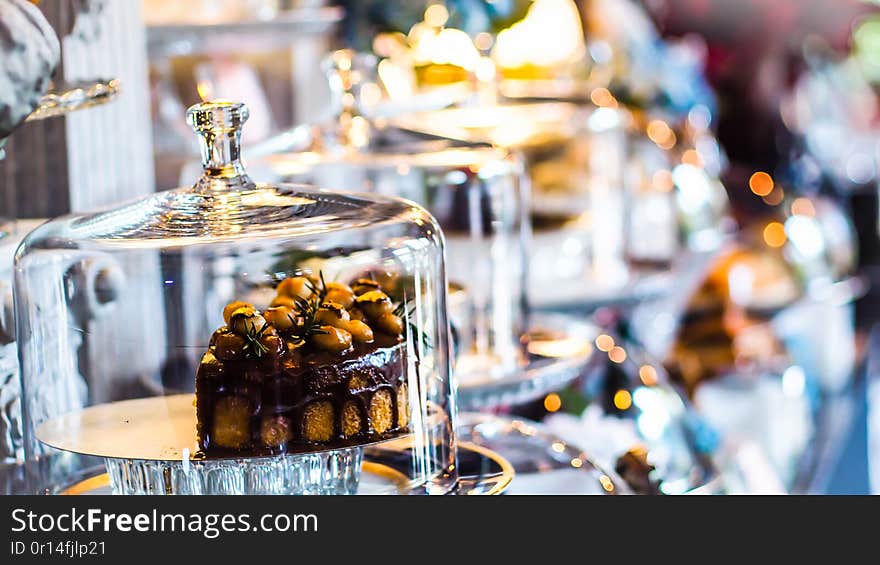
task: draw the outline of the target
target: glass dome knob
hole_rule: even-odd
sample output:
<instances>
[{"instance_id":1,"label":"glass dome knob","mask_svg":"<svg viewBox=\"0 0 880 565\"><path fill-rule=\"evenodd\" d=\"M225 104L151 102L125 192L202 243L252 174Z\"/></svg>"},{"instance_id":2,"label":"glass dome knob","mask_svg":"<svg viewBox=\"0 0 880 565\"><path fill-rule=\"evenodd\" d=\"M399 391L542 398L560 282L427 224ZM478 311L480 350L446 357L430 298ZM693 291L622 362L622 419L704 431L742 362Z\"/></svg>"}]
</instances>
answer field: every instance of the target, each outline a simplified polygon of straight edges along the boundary
<instances>
[{"instance_id":1,"label":"glass dome knob","mask_svg":"<svg viewBox=\"0 0 880 565\"><path fill-rule=\"evenodd\" d=\"M323 60L323 68L327 77L336 110L336 142L344 146L355 148L362 148L369 145L372 127L368 117L371 109L382 97L377 75L377 60L374 56L349 49L342 49L332 53Z\"/></svg>"},{"instance_id":2,"label":"glass dome knob","mask_svg":"<svg viewBox=\"0 0 880 565\"><path fill-rule=\"evenodd\" d=\"M241 128L250 115L246 104L239 102L218 100L199 103L192 106L187 110L186 120L198 135L203 169L203 174L196 185L196 189L213 191L235 189L253 186L245 171L240 159L241 155Z\"/></svg>"},{"instance_id":3,"label":"glass dome knob","mask_svg":"<svg viewBox=\"0 0 880 565\"><path fill-rule=\"evenodd\" d=\"M359 53L350 49L340 49L327 56L323 63L324 72L327 76L331 89L335 95L343 97L348 94L350 99L342 99L343 104L350 106L356 103L361 94L360 89L365 85L375 85L376 79L377 58L367 53Z\"/></svg>"}]
</instances>

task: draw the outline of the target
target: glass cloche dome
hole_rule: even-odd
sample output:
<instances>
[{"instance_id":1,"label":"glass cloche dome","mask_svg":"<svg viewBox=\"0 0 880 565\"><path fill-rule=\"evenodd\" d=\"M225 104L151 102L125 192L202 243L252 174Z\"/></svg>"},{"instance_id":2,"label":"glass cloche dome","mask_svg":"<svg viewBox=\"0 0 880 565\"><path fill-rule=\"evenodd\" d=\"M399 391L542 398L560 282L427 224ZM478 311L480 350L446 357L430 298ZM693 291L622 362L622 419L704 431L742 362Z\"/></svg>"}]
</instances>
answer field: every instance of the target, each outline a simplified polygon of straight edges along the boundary
<instances>
[{"instance_id":1,"label":"glass cloche dome","mask_svg":"<svg viewBox=\"0 0 880 565\"><path fill-rule=\"evenodd\" d=\"M32 232L18 250L15 266L15 299L23 388L25 447L32 490L45 493L78 492L103 482L117 493L251 494L446 493L456 486L455 397L451 387L443 236L435 219L421 207L400 199L333 192L299 185L253 183L239 160L241 127L249 115L244 104L218 101L193 105L186 117L199 136L204 172L193 186L162 192L115 209L54 219Z\"/></svg>"},{"instance_id":2,"label":"glass cloche dome","mask_svg":"<svg viewBox=\"0 0 880 565\"><path fill-rule=\"evenodd\" d=\"M587 303L622 288L628 277L624 254L625 203L624 182L626 147L624 114L617 109L604 107L595 108L560 102L511 102L479 100L473 103L440 110L410 113L394 118L391 122L403 129L462 141L486 143L523 153L531 187L530 214L533 230L530 258L529 290L535 306L556 306Z\"/></svg>"}]
</instances>

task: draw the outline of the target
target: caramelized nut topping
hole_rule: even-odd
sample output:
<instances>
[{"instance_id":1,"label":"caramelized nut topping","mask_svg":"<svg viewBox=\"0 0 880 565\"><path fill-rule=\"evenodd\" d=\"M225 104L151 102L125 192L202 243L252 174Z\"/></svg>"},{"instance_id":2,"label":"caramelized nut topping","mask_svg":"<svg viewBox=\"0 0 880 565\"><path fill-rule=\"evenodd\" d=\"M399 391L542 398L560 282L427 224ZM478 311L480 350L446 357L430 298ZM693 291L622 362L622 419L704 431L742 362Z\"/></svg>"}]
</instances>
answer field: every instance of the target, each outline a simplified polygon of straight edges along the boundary
<instances>
[{"instance_id":1,"label":"caramelized nut topping","mask_svg":"<svg viewBox=\"0 0 880 565\"><path fill-rule=\"evenodd\" d=\"M331 285L337 285L340 283L327 283L327 292L325 297L327 301L335 302L340 304L345 308L349 308L354 304L355 298L355 294L351 289L344 285L345 288L331 287Z\"/></svg>"},{"instance_id":2,"label":"caramelized nut topping","mask_svg":"<svg viewBox=\"0 0 880 565\"><path fill-rule=\"evenodd\" d=\"M237 334L224 332L220 333L218 332L214 340L214 354L216 358L225 361L243 359L247 353L247 342L243 337Z\"/></svg>"},{"instance_id":3,"label":"caramelized nut topping","mask_svg":"<svg viewBox=\"0 0 880 565\"><path fill-rule=\"evenodd\" d=\"M349 314L341 304L327 301L321 304L320 309L316 316L316 320L322 323L333 325L335 321L348 321L350 318Z\"/></svg>"},{"instance_id":4,"label":"caramelized nut topping","mask_svg":"<svg viewBox=\"0 0 880 565\"><path fill-rule=\"evenodd\" d=\"M403 322L401 318L389 312L389 313L384 314L375 320L375 325L378 330L390 335L399 335L403 333Z\"/></svg>"},{"instance_id":5,"label":"caramelized nut topping","mask_svg":"<svg viewBox=\"0 0 880 565\"><path fill-rule=\"evenodd\" d=\"M287 307L291 309L296 309L297 305L294 299L288 296L279 295L274 298L270 304L271 307L278 307L282 306Z\"/></svg>"},{"instance_id":6,"label":"caramelized nut topping","mask_svg":"<svg viewBox=\"0 0 880 565\"><path fill-rule=\"evenodd\" d=\"M267 322L277 329L278 331L285 332L289 331L295 328L296 324L296 316L294 310L287 306L278 306L268 308L263 315Z\"/></svg>"},{"instance_id":7,"label":"caramelized nut topping","mask_svg":"<svg viewBox=\"0 0 880 565\"><path fill-rule=\"evenodd\" d=\"M356 301L358 306L363 312L367 318L373 320L377 319L383 315L392 312L393 308L390 298L384 292L377 290L373 290L359 296Z\"/></svg>"},{"instance_id":8,"label":"caramelized nut topping","mask_svg":"<svg viewBox=\"0 0 880 565\"><path fill-rule=\"evenodd\" d=\"M226 305L223 310L223 316L224 322L228 325L230 324L230 320L233 312L240 308L244 307L248 307L253 308L253 305L249 303L241 301L233 301Z\"/></svg>"},{"instance_id":9,"label":"caramelized nut topping","mask_svg":"<svg viewBox=\"0 0 880 565\"><path fill-rule=\"evenodd\" d=\"M227 324L213 332L208 351L203 355L196 381L196 405L199 445L208 456L244 454L271 455L313 449L307 444L365 440L376 434L384 435L404 431L410 423L406 382L406 347L400 339L405 327L391 299L374 279L359 279L352 287L338 282L326 283L321 276L302 276L283 279L270 306L261 312L252 304L236 300L225 307L223 314Z\"/></svg>"},{"instance_id":10,"label":"caramelized nut topping","mask_svg":"<svg viewBox=\"0 0 880 565\"><path fill-rule=\"evenodd\" d=\"M318 328L318 332L314 333L311 338L313 344L319 348L332 352L341 352L351 347L352 341L352 336L349 332L342 329L327 325L323 325Z\"/></svg>"},{"instance_id":11,"label":"caramelized nut topping","mask_svg":"<svg viewBox=\"0 0 880 565\"><path fill-rule=\"evenodd\" d=\"M355 341L363 343L368 343L373 341L374 337L373 330L364 322L357 320L348 320L342 328L349 332Z\"/></svg>"},{"instance_id":12,"label":"caramelized nut topping","mask_svg":"<svg viewBox=\"0 0 880 565\"><path fill-rule=\"evenodd\" d=\"M230 329L234 332L242 336L251 335L255 335L261 331L266 324L266 321L260 313L252 306L245 306L237 309L233 312L230 318Z\"/></svg>"},{"instance_id":13,"label":"caramelized nut topping","mask_svg":"<svg viewBox=\"0 0 880 565\"><path fill-rule=\"evenodd\" d=\"M292 298L297 297L304 299L309 299L312 295L312 290L313 284L307 277L291 277L283 280L276 289L277 295L287 296Z\"/></svg>"},{"instance_id":14,"label":"caramelized nut topping","mask_svg":"<svg viewBox=\"0 0 880 565\"><path fill-rule=\"evenodd\" d=\"M351 292L352 288L341 282L332 281L326 283L325 287L328 292L333 291L338 291Z\"/></svg>"},{"instance_id":15,"label":"caramelized nut topping","mask_svg":"<svg viewBox=\"0 0 880 565\"><path fill-rule=\"evenodd\" d=\"M375 280L367 278L358 278L351 287L355 295L359 296L368 292L375 290L380 290L381 287L379 283Z\"/></svg>"}]
</instances>

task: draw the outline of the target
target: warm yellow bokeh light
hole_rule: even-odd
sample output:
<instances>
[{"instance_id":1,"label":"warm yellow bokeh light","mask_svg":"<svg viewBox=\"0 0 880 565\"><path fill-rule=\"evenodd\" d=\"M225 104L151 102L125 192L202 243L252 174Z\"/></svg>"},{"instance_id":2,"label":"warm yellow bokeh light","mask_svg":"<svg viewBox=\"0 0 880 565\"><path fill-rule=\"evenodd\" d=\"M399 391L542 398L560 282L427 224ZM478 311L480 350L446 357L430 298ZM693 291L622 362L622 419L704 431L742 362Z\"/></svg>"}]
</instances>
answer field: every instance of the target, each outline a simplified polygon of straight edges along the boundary
<instances>
[{"instance_id":1,"label":"warm yellow bokeh light","mask_svg":"<svg viewBox=\"0 0 880 565\"><path fill-rule=\"evenodd\" d=\"M474 43L477 48L482 51L487 51L491 48L494 43L494 38L491 33L485 32L481 32L476 35L474 39Z\"/></svg>"},{"instance_id":2,"label":"warm yellow bokeh light","mask_svg":"<svg viewBox=\"0 0 880 565\"><path fill-rule=\"evenodd\" d=\"M787 239L784 226L781 222L770 222L765 227L763 231L763 237L766 244L771 247L777 248L781 247L785 244Z\"/></svg>"},{"instance_id":3,"label":"warm yellow bokeh light","mask_svg":"<svg viewBox=\"0 0 880 565\"><path fill-rule=\"evenodd\" d=\"M628 391L621 389L614 394L613 401L615 407L620 410L626 410L630 408L632 404L632 396Z\"/></svg>"},{"instance_id":4,"label":"warm yellow bokeh light","mask_svg":"<svg viewBox=\"0 0 880 565\"><path fill-rule=\"evenodd\" d=\"M626 360L627 356L625 349L619 346L614 346L608 353L610 360L616 363L622 363Z\"/></svg>"},{"instance_id":5,"label":"warm yellow bokeh light","mask_svg":"<svg viewBox=\"0 0 880 565\"><path fill-rule=\"evenodd\" d=\"M649 365L642 365L639 370L639 375L642 382L647 386L654 386L657 382L657 374L656 370L653 366Z\"/></svg>"},{"instance_id":6,"label":"warm yellow bokeh light","mask_svg":"<svg viewBox=\"0 0 880 565\"><path fill-rule=\"evenodd\" d=\"M601 334L595 339L596 346L599 350L605 352L609 352L615 345L614 339L610 336L606 334Z\"/></svg>"},{"instance_id":7,"label":"warm yellow bokeh light","mask_svg":"<svg viewBox=\"0 0 880 565\"><path fill-rule=\"evenodd\" d=\"M436 27L441 27L445 25L448 20L449 16L448 12L445 6L441 4L433 4L427 8L424 14L424 20L429 26Z\"/></svg>"},{"instance_id":8,"label":"warm yellow bokeh light","mask_svg":"<svg viewBox=\"0 0 880 565\"><path fill-rule=\"evenodd\" d=\"M774 187L774 182L771 176L767 172L757 171L749 178L749 187L753 193L759 196L766 196L770 194Z\"/></svg>"},{"instance_id":9,"label":"warm yellow bokeh light","mask_svg":"<svg viewBox=\"0 0 880 565\"><path fill-rule=\"evenodd\" d=\"M646 131L649 139L664 149L671 149L676 144L676 136L674 132L667 123L661 120L653 120L648 125Z\"/></svg>"},{"instance_id":10,"label":"warm yellow bokeh light","mask_svg":"<svg viewBox=\"0 0 880 565\"><path fill-rule=\"evenodd\" d=\"M607 88L601 87L592 90L590 97L592 102L599 107L618 108L618 103L616 99Z\"/></svg>"},{"instance_id":11,"label":"warm yellow bokeh light","mask_svg":"<svg viewBox=\"0 0 880 565\"><path fill-rule=\"evenodd\" d=\"M674 179L672 173L668 170L663 169L656 172L652 177L652 189L662 192L670 192L674 187Z\"/></svg>"},{"instance_id":12,"label":"warm yellow bokeh light","mask_svg":"<svg viewBox=\"0 0 880 565\"><path fill-rule=\"evenodd\" d=\"M685 164L691 165L697 167L702 167L704 163L702 157L698 151L694 149L689 149L683 153L681 161Z\"/></svg>"},{"instance_id":13,"label":"warm yellow bokeh light","mask_svg":"<svg viewBox=\"0 0 880 565\"><path fill-rule=\"evenodd\" d=\"M559 395L555 393L551 393L546 396L544 400L544 405L545 409L549 412L555 412L559 410L562 405L562 401Z\"/></svg>"}]
</instances>

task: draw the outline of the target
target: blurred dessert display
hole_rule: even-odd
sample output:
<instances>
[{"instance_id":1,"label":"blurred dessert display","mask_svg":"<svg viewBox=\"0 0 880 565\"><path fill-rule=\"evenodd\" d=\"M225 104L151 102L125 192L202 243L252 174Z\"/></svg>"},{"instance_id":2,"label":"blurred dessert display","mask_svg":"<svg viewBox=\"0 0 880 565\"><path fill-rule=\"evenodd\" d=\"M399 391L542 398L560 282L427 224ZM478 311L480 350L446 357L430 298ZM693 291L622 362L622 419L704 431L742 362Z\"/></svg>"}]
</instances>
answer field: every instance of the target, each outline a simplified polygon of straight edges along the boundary
<instances>
[{"instance_id":1,"label":"blurred dessert display","mask_svg":"<svg viewBox=\"0 0 880 565\"><path fill-rule=\"evenodd\" d=\"M631 490L639 494L659 494L724 493L723 478L713 459L720 442L718 433L671 384L663 366L650 360L632 340L626 321L615 313L609 322L615 328L596 337L597 363L583 379L560 391L546 396L542 403L548 429L572 444L589 452L601 466L615 470Z\"/></svg>"},{"instance_id":2,"label":"blurred dessert display","mask_svg":"<svg viewBox=\"0 0 880 565\"><path fill-rule=\"evenodd\" d=\"M740 248L729 251L716 261L705 280L687 303L667 365L673 377L683 384L691 396L702 382L734 371L736 363L768 362L783 351L779 340L769 332L769 328L758 323L754 316L765 317L793 303L803 292L792 270L779 255L771 251Z\"/></svg>"},{"instance_id":3,"label":"blurred dessert display","mask_svg":"<svg viewBox=\"0 0 880 565\"><path fill-rule=\"evenodd\" d=\"M644 29L619 36L610 34L634 7L626 2L613 3L606 14L591 4L586 35L575 2L544 0L533 2L517 16L479 28L440 4L430 6L406 36L396 32L378 36L372 46L384 58L378 66L385 86L401 84L401 91L414 92L427 87L418 74L437 67L436 84L465 83L472 91L453 108L394 116L392 123L401 128L457 140L489 143L524 153L532 187L531 207L534 237L530 286L538 306L560 306L567 303L594 304L647 292L660 284L661 277L642 282L646 275L672 265L682 252L715 250L733 226L727 217L726 196L717 178L724 158L710 130L712 101L696 70L700 55L694 48L682 45L680 56L690 56L688 72L666 77L674 84L689 82L694 88L670 92L661 79L633 89L613 81L611 53L621 54L619 77L628 77L633 63L665 69L676 55L665 50L647 18L639 14ZM540 39L551 28L561 39L550 44ZM549 284L559 285L552 297L537 290ZM435 62L427 52L443 53ZM449 57L457 57L460 63L450 64ZM449 42L443 50L434 45ZM637 101L630 91L640 91ZM621 100L634 99L630 107ZM450 66L460 70L449 74Z\"/></svg>"},{"instance_id":4,"label":"blurred dessert display","mask_svg":"<svg viewBox=\"0 0 880 565\"><path fill-rule=\"evenodd\" d=\"M537 0L530 5L526 14L522 19L498 33L491 54L503 79L571 79L577 76L579 69L589 69L588 57L580 15L574 2L570 0ZM554 35L554 42L540 41L550 34Z\"/></svg>"},{"instance_id":5,"label":"blurred dessert display","mask_svg":"<svg viewBox=\"0 0 880 565\"><path fill-rule=\"evenodd\" d=\"M752 0L726 5L724 0L388 0L0 1L0 491L147 494L495 494L500 493L677 494L811 491L838 461L861 399L862 361L873 354L880 251L878 6L855 0Z\"/></svg>"},{"instance_id":6,"label":"blurred dessert display","mask_svg":"<svg viewBox=\"0 0 880 565\"><path fill-rule=\"evenodd\" d=\"M621 114L610 108L589 109L567 103L549 102L503 104L477 104L407 115L394 118L391 123L401 128L463 141L489 143L524 154L532 188L530 210L534 233L532 260L536 261L529 283L532 294L538 302L551 301L581 300L591 292L590 281L597 288L617 287L625 276L623 257L624 201L623 183L624 151L624 132ZM552 278L560 287L551 295L539 291ZM555 249L553 254L544 253L548 249Z\"/></svg>"},{"instance_id":7,"label":"blurred dessert display","mask_svg":"<svg viewBox=\"0 0 880 565\"><path fill-rule=\"evenodd\" d=\"M822 396L841 392L852 378L855 365L853 303L858 296L858 286L851 278L854 247L850 227L843 228L845 244L832 242L841 235L839 224L832 235L822 231L816 218L819 201L802 197L784 202L789 216L766 219L741 231L740 244L729 248L712 266L705 281L687 303L665 363L672 377L683 385L695 406L732 441L745 441L760 446L774 468L780 483L790 488L804 488L797 482L811 453L808 447L815 441Z\"/></svg>"}]
</instances>

